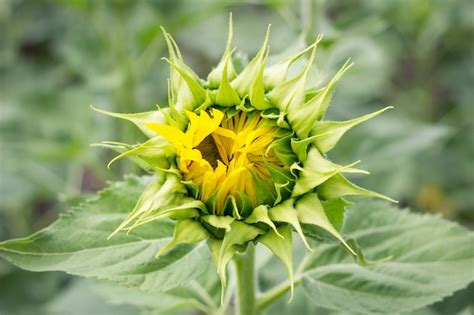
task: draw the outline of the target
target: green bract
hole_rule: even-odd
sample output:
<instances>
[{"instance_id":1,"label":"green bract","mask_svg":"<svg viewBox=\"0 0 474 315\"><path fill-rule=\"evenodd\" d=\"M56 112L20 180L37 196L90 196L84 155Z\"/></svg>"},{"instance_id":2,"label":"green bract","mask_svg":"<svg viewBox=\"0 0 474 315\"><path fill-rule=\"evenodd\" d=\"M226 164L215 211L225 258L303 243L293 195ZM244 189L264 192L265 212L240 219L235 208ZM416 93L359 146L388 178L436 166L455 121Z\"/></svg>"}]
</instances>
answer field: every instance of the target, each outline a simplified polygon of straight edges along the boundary
<instances>
[{"instance_id":1,"label":"green bract","mask_svg":"<svg viewBox=\"0 0 474 315\"><path fill-rule=\"evenodd\" d=\"M308 249L313 250L306 240L305 234L329 235L341 242L348 251L355 255L355 250L344 239L339 231L342 225L344 209L349 203L342 198L349 195L361 195L392 200L380 194L362 188L350 182L343 173L367 173L354 167L359 161L346 165L338 165L327 159L326 155L349 129L385 111L388 107L373 113L347 121L331 121L323 120L338 80L353 65L347 61L330 81L320 89L306 86L306 80L314 59L321 36L311 45L297 54L267 67L269 30L260 51L238 74L233 64L232 24L230 19L227 47L219 63L211 72L206 80L202 80L185 64L179 48L169 33L163 31L168 46L170 71L168 107L149 112L134 114L118 114L97 110L106 114L133 122L150 139L142 144L134 145L106 141L98 145L112 148L122 153L112 161L128 156L146 171L156 174L155 179L149 184L128 216L110 236L156 220L170 218L177 221L172 240L158 251L157 257L182 244L193 244L206 239L223 286L226 286L226 266L236 253L245 249L249 242L259 242L270 249L285 265L291 282L293 282L292 249L292 230L296 231ZM309 58L302 70L293 77L286 76L293 62L309 54ZM240 137L251 137L245 145L235 149ZM233 121L228 127L224 122ZM232 156L225 161L225 154ZM244 177L246 171L252 176Z\"/></svg>"}]
</instances>

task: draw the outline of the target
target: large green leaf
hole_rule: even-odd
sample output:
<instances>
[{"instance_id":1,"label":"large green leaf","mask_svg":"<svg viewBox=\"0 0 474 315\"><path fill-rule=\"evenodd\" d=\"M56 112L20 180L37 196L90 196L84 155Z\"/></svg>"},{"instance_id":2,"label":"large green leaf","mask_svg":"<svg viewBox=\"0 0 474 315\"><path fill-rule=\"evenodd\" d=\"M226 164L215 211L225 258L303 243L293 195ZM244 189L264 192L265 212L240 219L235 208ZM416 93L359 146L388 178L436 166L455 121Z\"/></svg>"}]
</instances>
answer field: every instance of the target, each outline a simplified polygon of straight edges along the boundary
<instances>
[{"instance_id":1,"label":"large green leaf","mask_svg":"<svg viewBox=\"0 0 474 315\"><path fill-rule=\"evenodd\" d=\"M128 288L109 282L93 280L95 281L86 280L90 287L90 290L95 292L106 299L109 303L122 306L133 306L141 308L147 314L193 314L198 310L206 314L211 313L220 307L220 294L221 284L214 268L208 268L208 270L195 279L189 282L184 286L175 288L163 293L155 292L146 292L138 290L135 288Z\"/></svg>"},{"instance_id":2,"label":"large green leaf","mask_svg":"<svg viewBox=\"0 0 474 315\"><path fill-rule=\"evenodd\" d=\"M190 245L180 245L158 259L154 257L161 247L171 240L173 233L174 223L168 220L155 221L133 230L130 234L119 233L108 241L108 236L124 219L149 181L149 177L138 178L130 177L126 181L113 184L95 198L64 214L50 227L23 239L13 240L0 243L0 256L22 268L34 271L43 271L58 270L77 275L111 280L125 286L134 287L149 291L164 291L180 285L198 276L206 270L211 260L206 244Z\"/></svg>"},{"instance_id":3,"label":"large green leaf","mask_svg":"<svg viewBox=\"0 0 474 315\"><path fill-rule=\"evenodd\" d=\"M358 265L345 250L335 245L322 245L314 256L310 259L302 276L303 287L317 305L354 314L406 312L431 304L464 287L474 280L474 234L455 224L435 216L415 214L405 210L400 210L382 202L361 203L349 211L342 234L356 239L364 251L365 257L375 260L392 256L390 260L365 267Z\"/></svg>"}]
</instances>

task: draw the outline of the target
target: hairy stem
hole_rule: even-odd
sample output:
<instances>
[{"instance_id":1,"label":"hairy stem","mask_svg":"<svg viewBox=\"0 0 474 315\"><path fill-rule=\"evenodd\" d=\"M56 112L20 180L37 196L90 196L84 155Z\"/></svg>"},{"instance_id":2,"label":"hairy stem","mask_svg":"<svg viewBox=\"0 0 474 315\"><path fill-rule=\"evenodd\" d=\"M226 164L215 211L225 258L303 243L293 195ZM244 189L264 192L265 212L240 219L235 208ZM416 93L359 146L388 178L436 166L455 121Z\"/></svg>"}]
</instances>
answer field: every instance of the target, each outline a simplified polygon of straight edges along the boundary
<instances>
[{"instance_id":1,"label":"hairy stem","mask_svg":"<svg viewBox=\"0 0 474 315\"><path fill-rule=\"evenodd\" d=\"M236 314L241 315L257 315L256 300L256 288L255 265L255 250L254 246L250 244L246 252L236 256L234 260L237 284L237 296L236 305L237 309Z\"/></svg>"}]
</instances>

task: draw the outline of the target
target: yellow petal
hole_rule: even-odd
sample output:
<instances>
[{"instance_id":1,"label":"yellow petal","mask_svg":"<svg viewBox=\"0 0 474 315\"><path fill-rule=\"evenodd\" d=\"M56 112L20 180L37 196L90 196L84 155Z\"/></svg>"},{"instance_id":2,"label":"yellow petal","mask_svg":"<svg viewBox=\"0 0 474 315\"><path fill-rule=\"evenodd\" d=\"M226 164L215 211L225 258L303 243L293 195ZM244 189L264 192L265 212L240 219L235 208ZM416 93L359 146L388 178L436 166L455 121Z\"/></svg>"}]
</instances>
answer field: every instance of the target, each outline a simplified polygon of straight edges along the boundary
<instances>
[{"instance_id":1,"label":"yellow petal","mask_svg":"<svg viewBox=\"0 0 474 315\"><path fill-rule=\"evenodd\" d=\"M177 148L184 147L182 146L188 147L188 144L190 144L190 139L178 128L167 125L152 123L147 123L146 126L157 133L162 136L171 143Z\"/></svg>"}]
</instances>

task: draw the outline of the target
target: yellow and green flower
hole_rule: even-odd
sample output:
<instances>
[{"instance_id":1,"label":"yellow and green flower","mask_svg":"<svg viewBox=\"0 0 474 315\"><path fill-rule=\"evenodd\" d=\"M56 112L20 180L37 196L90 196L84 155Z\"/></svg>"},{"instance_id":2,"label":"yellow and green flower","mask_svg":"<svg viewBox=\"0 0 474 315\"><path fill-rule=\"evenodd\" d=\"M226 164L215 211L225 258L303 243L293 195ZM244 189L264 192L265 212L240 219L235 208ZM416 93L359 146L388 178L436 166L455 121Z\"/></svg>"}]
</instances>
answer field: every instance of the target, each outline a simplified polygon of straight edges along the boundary
<instances>
[{"instance_id":1,"label":"yellow and green flower","mask_svg":"<svg viewBox=\"0 0 474 315\"><path fill-rule=\"evenodd\" d=\"M346 165L338 165L327 159L326 155L349 129L385 111L388 107L373 113L347 121L331 121L323 120L338 80L352 65L348 61L324 87L318 89L306 87L307 76L314 60L320 37L311 45L297 54L267 67L269 30L260 51L238 74L233 66L232 24L230 20L227 46L221 60L204 81L185 64L179 48L169 33L163 30L169 51L170 79L168 85L168 106L154 111L132 114L121 114L99 111L106 114L131 121L150 139L136 146L111 141L99 144L122 152L112 162L123 157L129 157L144 169L155 176L125 220L112 234L130 230L154 220L169 218L177 221L173 239L156 254L160 256L180 244L207 241L223 285L226 285L226 266L236 253L244 251L248 244L258 242L269 248L285 265L291 282L293 279L292 254L292 230L297 233L308 249L312 250L305 237L305 227L316 227L340 241L351 253L356 254L339 233L340 220L331 213L335 208L349 205L343 198L350 195L361 195L392 200L382 195L362 188L352 183L345 177L344 173L368 173L354 167L359 161ZM309 54L305 67L293 77L287 77L288 70L293 63Z\"/></svg>"}]
</instances>

